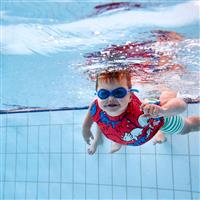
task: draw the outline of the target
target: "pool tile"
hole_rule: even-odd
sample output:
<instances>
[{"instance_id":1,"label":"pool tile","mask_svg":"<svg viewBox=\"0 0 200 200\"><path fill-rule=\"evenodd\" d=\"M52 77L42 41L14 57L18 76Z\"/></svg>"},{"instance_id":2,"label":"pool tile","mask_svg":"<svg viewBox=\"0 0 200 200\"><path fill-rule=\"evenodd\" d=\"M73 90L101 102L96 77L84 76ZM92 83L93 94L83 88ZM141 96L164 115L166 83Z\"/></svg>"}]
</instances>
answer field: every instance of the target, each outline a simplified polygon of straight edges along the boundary
<instances>
[{"instance_id":1,"label":"pool tile","mask_svg":"<svg viewBox=\"0 0 200 200\"><path fill-rule=\"evenodd\" d=\"M28 134L28 128L26 127L19 127L16 129L17 139L16 137L17 145L17 152L20 153L26 153L28 148L27 144Z\"/></svg>"},{"instance_id":2,"label":"pool tile","mask_svg":"<svg viewBox=\"0 0 200 200\"><path fill-rule=\"evenodd\" d=\"M73 112L75 111L60 111L58 112L50 112L50 124L73 124L74 115Z\"/></svg>"},{"instance_id":3,"label":"pool tile","mask_svg":"<svg viewBox=\"0 0 200 200\"><path fill-rule=\"evenodd\" d=\"M101 153L109 154L109 152L111 149L111 143L113 143L102 134L102 143L98 146L98 150L100 154Z\"/></svg>"},{"instance_id":4,"label":"pool tile","mask_svg":"<svg viewBox=\"0 0 200 200\"><path fill-rule=\"evenodd\" d=\"M200 155L200 132L193 132L189 134L189 145L190 155Z\"/></svg>"},{"instance_id":5,"label":"pool tile","mask_svg":"<svg viewBox=\"0 0 200 200\"><path fill-rule=\"evenodd\" d=\"M50 170L49 168L50 172L50 182L60 182L61 178L61 155L59 154L50 154Z\"/></svg>"},{"instance_id":6,"label":"pool tile","mask_svg":"<svg viewBox=\"0 0 200 200\"><path fill-rule=\"evenodd\" d=\"M113 187L112 186L102 185L100 185L99 189L99 193L100 199L103 199L101 200L106 199L113 199L113 193L112 195Z\"/></svg>"},{"instance_id":7,"label":"pool tile","mask_svg":"<svg viewBox=\"0 0 200 200\"><path fill-rule=\"evenodd\" d=\"M118 186L113 186L113 199L119 199L124 200L122 199L127 199L127 193L125 185L124 187Z\"/></svg>"},{"instance_id":8,"label":"pool tile","mask_svg":"<svg viewBox=\"0 0 200 200\"><path fill-rule=\"evenodd\" d=\"M5 163L6 161L5 165L6 163L5 168L6 166L5 171L5 181L14 181L16 177L15 175L16 173L16 155L14 154L7 154L5 157Z\"/></svg>"},{"instance_id":9,"label":"pool tile","mask_svg":"<svg viewBox=\"0 0 200 200\"><path fill-rule=\"evenodd\" d=\"M99 167L98 158L98 154L94 155L87 155L86 158L86 173L85 171L86 179L86 184L88 183L90 184L95 183L93 184L98 184L98 178L99 180L98 173Z\"/></svg>"},{"instance_id":10,"label":"pool tile","mask_svg":"<svg viewBox=\"0 0 200 200\"><path fill-rule=\"evenodd\" d=\"M189 151L188 142L188 135L176 135L172 136L172 152L173 154L188 155Z\"/></svg>"},{"instance_id":11,"label":"pool tile","mask_svg":"<svg viewBox=\"0 0 200 200\"><path fill-rule=\"evenodd\" d=\"M200 193L194 192L193 191L192 196L194 200L199 200L200 198Z\"/></svg>"},{"instance_id":12,"label":"pool tile","mask_svg":"<svg viewBox=\"0 0 200 200\"><path fill-rule=\"evenodd\" d=\"M142 178L142 186L145 187L156 187L156 172L155 168L156 170L155 159L155 155L142 155L141 158L141 162Z\"/></svg>"},{"instance_id":13,"label":"pool tile","mask_svg":"<svg viewBox=\"0 0 200 200\"><path fill-rule=\"evenodd\" d=\"M39 148L39 127L35 126L31 126L30 128L29 126L28 135L28 152L31 153L37 153Z\"/></svg>"},{"instance_id":14,"label":"pool tile","mask_svg":"<svg viewBox=\"0 0 200 200\"><path fill-rule=\"evenodd\" d=\"M16 182L15 191L15 199L25 199L25 182Z\"/></svg>"},{"instance_id":15,"label":"pool tile","mask_svg":"<svg viewBox=\"0 0 200 200\"><path fill-rule=\"evenodd\" d=\"M63 125L61 128L62 146L62 152L65 153L72 153L73 151L74 142L73 137L73 130L72 126L67 125Z\"/></svg>"},{"instance_id":16,"label":"pool tile","mask_svg":"<svg viewBox=\"0 0 200 200\"><path fill-rule=\"evenodd\" d=\"M85 174L85 165L86 155L84 154L74 154L74 161L73 165L74 175L74 182L77 183L85 183L86 179Z\"/></svg>"},{"instance_id":17,"label":"pool tile","mask_svg":"<svg viewBox=\"0 0 200 200\"><path fill-rule=\"evenodd\" d=\"M49 180L49 168L50 162L49 158L50 159L48 154L39 154L38 169L38 181L41 182L48 182Z\"/></svg>"},{"instance_id":18,"label":"pool tile","mask_svg":"<svg viewBox=\"0 0 200 200\"><path fill-rule=\"evenodd\" d=\"M15 199L14 194L15 196L15 182L4 182L4 188L3 195L3 199Z\"/></svg>"},{"instance_id":19,"label":"pool tile","mask_svg":"<svg viewBox=\"0 0 200 200\"><path fill-rule=\"evenodd\" d=\"M48 126L40 126L39 129L39 152L42 153L49 153L50 145L49 147L50 143L50 127Z\"/></svg>"},{"instance_id":20,"label":"pool tile","mask_svg":"<svg viewBox=\"0 0 200 200\"><path fill-rule=\"evenodd\" d=\"M0 127L0 153L5 153L6 151L6 146L8 142L7 139L7 134L8 136L7 131L7 129L3 127ZM16 141L11 139L10 143L12 143L17 144L14 142ZM14 149L12 148L11 148L12 150Z\"/></svg>"},{"instance_id":21,"label":"pool tile","mask_svg":"<svg viewBox=\"0 0 200 200\"><path fill-rule=\"evenodd\" d=\"M27 181L33 182L35 181L36 183L38 176L38 155L36 154L29 154L27 160Z\"/></svg>"},{"instance_id":22,"label":"pool tile","mask_svg":"<svg viewBox=\"0 0 200 200\"><path fill-rule=\"evenodd\" d=\"M85 143L83 139L81 129L81 125L74 125L74 132L73 130L74 138L74 142L73 140L74 144L74 152L77 153L84 153L86 152Z\"/></svg>"},{"instance_id":23,"label":"pool tile","mask_svg":"<svg viewBox=\"0 0 200 200\"><path fill-rule=\"evenodd\" d=\"M82 125L84 120L86 116L87 110L81 110L79 111L74 111L74 123L76 124L77 123Z\"/></svg>"},{"instance_id":24,"label":"pool tile","mask_svg":"<svg viewBox=\"0 0 200 200\"><path fill-rule=\"evenodd\" d=\"M182 191L175 191L175 200L181 200L179 199L184 200L191 200L191 198L192 194L190 192Z\"/></svg>"},{"instance_id":25,"label":"pool tile","mask_svg":"<svg viewBox=\"0 0 200 200\"><path fill-rule=\"evenodd\" d=\"M141 151L141 146L126 146L126 153L129 154L139 154Z\"/></svg>"},{"instance_id":26,"label":"pool tile","mask_svg":"<svg viewBox=\"0 0 200 200\"><path fill-rule=\"evenodd\" d=\"M6 142L5 140L6 149L6 153L16 153L17 149L17 131L15 127L7 127L6 131L5 129L6 133L5 131L6 134L5 138Z\"/></svg>"},{"instance_id":27,"label":"pool tile","mask_svg":"<svg viewBox=\"0 0 200 200\"><path fill-rule=\"evenodd\" d=\"M35 183L27 182L26 191L26 198L29 199L37 199L37 184Z\"/></svg>"},{"instance_id":28,"label":"pool tile","mask_svg":"<svg viewBox=\"0 0 200 200\"><path fill-rule=\"evenodd\" d=\"M127 185L130 186L139 186L140 188L141 184L141 172L140 159L140 155L133 155L130 154L126 155L126 157L127 165L126 163L127 169L126 168L127 177Z\"/></svg>"},{"instance_id":29,"label":"pool tile","mask_svg":"<svg viewBox=\"0 0 200 200\"><path fill-rule=\"evenodd\" d=\"M61 199L65 200L68 199L73 199L73 193L72 195L73 188L73 184L66 184L62 183L61 186Z\"/></svg>"},{"instance_id":30,"label":"pool tile","mask_svg":"<svg viewBox=\"0 0 200 200\"><path fill-rule=\"evenodd\" d=\"M37 125L49 125L50 123L50 116L49 112L42 112L40 113L28 113L28 125L36 126Z\"/></svg>"},{"instance_id":31,"label":"pool tile","mask_svg":"<svg viewBox=\"0 0 200 200\"><path fill-rule=\"evenodd\" d=\"M190 186L189 169L189 160L188 156L173 156L173 165L174 183L174 188L177 190L190 190Z\"/></svg>"},{"instance_id":32,"label":"pool tile","mask_svg":"<svg viewBox=\"0 0 200 200\"><path fill-rule=\"evenodd\" d=\"M102 184L108 184L108 185L112 184L112 168L111 161L112 163L111 159L112 159L110 154L99 154L99 183Z\"/></svg>"},{"instance_id":33,"label":"pool tile","mask_svg":"<svg viewBox=\"0 0 200 200\"><path fill-rule=\"evenodd\" d=\"M157 199L157 190L155 189L142 188L142 199L149 199L154 200L152 199Z\"/></svg>"},{"instance_id":34,"label":"pool tile","mask_svg":"<svg viewBox=\"0 0 200 200\"><path fill-rule=\"evenodd\" d=\"M92 200L96 199L100 199L98 198L99 194L99 187L96 185L86 185L86 199L94 199Z\"/></svg>"},{"instance_id":35,"label":"pool tile","mask_svg":"<svg viewBox=\"0 0 200 200\"><path fill-rule=\"evenodd\" d=\"M165 136L167 137L167 141L165 143L161 144L157 144L156 147L156 153L159 154L164 154L171 155L172 151L172 137L169 135Z\"/></svg>"},{"instance_id":36,"label":"pool tile","mask_svg":"<svg viewBox=\"0 0 200 200\"><path fill-rule=\"evenodd\" d=\"M198 115L199 114L196 114L200 112L200 105L198 104L188 104L188 116L190 116L194 115L194 116Z\"/></svg>"},{"instance_id":37,"label":"pool tile","mask_svg":"<svg viewBox=\"0 0 200 200\"><path fill-rule=\"evenodd\" d=\"M200 192L200 155L196 156L191 156L190 159L191 175L192 186L192 190L196 192Z\"/></svg>"},{"instance_id":38,"label":"pool tile","mask_svg":"<svg viewBox=\"0 0 200 200\"><path fill-rule=\"evenodd\" d=\"M7 119L8 115L6 114L2 115L0 115L0 127L6 127L7 125Z\"/></svg>"},{"instance_id":39,"label":"pool tile","mask_svg":"<svg viewBox=\"0 0 200 200\"><path fill-rule=\"evenodd\" d=\"M61 126L57 125L53 126L50 126L50 153L53 152L61 152L61 141L62 143L61 138Z\"/></svg>"},{"instance_id":40,"label":"pool tile","mask_svg":"<svg viewBox=\"0 0 200 200\"><path fill-rule=\"evenodd\" d=\"M6 126L27 126L28 122L28 114L26 113L22 114L8 114L7 117L7 122Z\"/></svg>"},{"instance_id":41,"label":"pool tile","mask_svg":"<svg viewBox=\"0 0 200 200\"><path fill-rule=\"evenodd\" d=\"M73 199L85 199L86 193L86 188L84 187L87 187L83 184L74 184L73 197Z\"/></svg>"},{"instance_id":42,"label":"pool tile","mask_svg":"<svg viewBox=\"0 0 200 200\"><path fill-rule=\"evenodd\" d=\"M49 199L60 199L61 197L61 193L60 195L61 191L61 185L58 183L50 183L49 186Z\"/></svg>"},{"instance_id":43,"label":"pool tile","mask_svg":"<svg viewBox=\"0 0 200 200\"><path fill-rule=\"evenodd\" d=\"M16 181L26 181L26 175L27 167L26 169L27 165L27 155L25 154L17 154L16 170Z\"/></svg>"},{"instance_id":44,"label":"pool tile","mask_svg":"<svg viewBox=\"0 0 200 200\"><path fill-rule=\"evenodd\" d=\"M37 199L49 199L49 184L47 183L41 183L39 182L37 186L38 186L37 189Z\"/></svg>"},{"instance_id":45,"label":"pool tile","mask_svg":"<svg viewBox=\"0 0 200 200\"><path fill-rule=\"evenodd\" d=\"M125 155L123 154L112 154L112 166L113 180L113 184L116 185L126 185L126 171L125 173L126 168L124 167L126 167L125 162Z\"/></svg>"},{"instance_id":46,"label":"pool tile","mask_svg":"<svg viewBox=\"0 0 200 200\"><path fill-rule=\"evenodd\" d=\"M6 158L5 154L0 154L0 183L1 181L0 194L2 194L3 194L2 187L5 177L5 172L6 174L5 169L6 165L5 167L6 159ZM0 196L1 198L1 195Z\"/></svg>"},{"instance_id":47,"label":"pool tile","mask_svg":"<svg viewBox=\"0 0 200 200\"><path fill-rule=\"evenodd\" d=\"M173 189L173 185L172 168L172 160L170 155L159 155L156 157L157 163L157 180L158 188Z\"/></svg>"},{"instance_id":48,"label":"pool tile","mask_svg":"<svg viewBox=\"0 0 200 200\"><path fill-rule=\"evenodd\" d=\"M155 152L155 145L153 145L153 139L149 141L148 142L141 146L141 153L144 154L150 154L148 153L154 154Z\"/></svg>"},{"instance_id":49,"label":"pool tile","mask_svg":"<svg viewBox=\"0 0 200 200\"><path fill-rule=\"evenodd\" d=\"M141 199L141 188L128 187L127 190L127 199L132 200L137 200Z\"/></svg>"},{"instance_id":50,"label":"pool tile","mask_svg":"<svg viewBox=\"0 0 200 200\"><path fill-rule=\"evenodd\" d=\"M74 181L73 178L73 169L74 171L73 162L73 158L74 158L73 154L62 154L62 155L61 159L62 157L61 171L62 169L61 174L62 174L61 178L62 182L67 182L72 183ZM64 186L65 187L68 185Z\"/></svg>"},{"instance_id":51,"label":"pool tile","mask_svg":"<svg viewBox=\"0 0 200 200\"><path fill-rule=\"evenodd\" d=\"M165 190L159 189L158 192L158 200L169 200L173 199L174 194L173 191L174 190Z\"/></svg>"}]
</instances>

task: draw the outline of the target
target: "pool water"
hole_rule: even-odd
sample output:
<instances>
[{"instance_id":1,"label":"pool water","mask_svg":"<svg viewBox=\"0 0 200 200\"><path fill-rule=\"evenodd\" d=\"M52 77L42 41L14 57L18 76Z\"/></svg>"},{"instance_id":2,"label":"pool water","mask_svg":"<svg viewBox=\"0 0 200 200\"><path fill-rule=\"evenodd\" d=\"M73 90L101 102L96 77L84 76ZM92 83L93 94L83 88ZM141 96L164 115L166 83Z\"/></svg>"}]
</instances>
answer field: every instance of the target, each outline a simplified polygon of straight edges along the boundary
<instances>
[{"instance_id":1,"label":"pool water","mask_svg":"<svg viewBox=\"0 0 200 200\"><path fill-rule=\"evenodd\" d=\"M112 45L123 45L129 42L141 42L154 39L151 30L164 30L176 32L184 36L184 40L179 43L168 43L157 47L161 52L164 48L174 56L173 62L183 65L186 71L180 77L175 71L168 75L166 85L178 89L184 95L194 97L199 96L199 8L198 1L139 1L138 5L128 3L112 7L113 4L99 8L98 6L109 2L101 1L45 2L32 1L28 2L2 1L1 6L1 109L12 109L20 106L54 108L65 106L71 107L86 106L94 99L95 82L89 79L88 70L105 68L107 62L100 62L99 56L93 64L88 64L87 55L96 52L102 52ZM108 154L111 144L105 137L94 156L87 155L87 146L83 140L81 130L83 120L86 114L85 110L33 113L11 114L0 115L1 120L0 131L0 161L0 199L139 199L200 199L200 174L199 159L200 155L199 144L200 140L199 131L183 136L169 136L166 143L154 146L151 141L139 147L125 147L115 154ZM144 86L137 85L140 89L139 96L152 96L151 90L157 92L158 83L151 83ZM199 104L189 104L187 110L181 115L185 117L199 114ZM137 62L136 58L130 62ZM115 61L122 62L121 58Z\"/></svg>"},{"instance_id":2,"label":"pool water","mask_svg":"<svg viewBox=\"0 0 200 200\"><path fill-rule=\"evenodd\" d=\"M136 42L155 41L152 31L159 30L172 31L183 36L183 40L179 42L175 42L153 43L149 48L153 48L156 54L162 53L173 58L170 65L177 64L183 66L184 70L180 76L174 69L166 75L162 73L158 75L154 74L154 81L149 85L142 86L141 95L147 97L150 90L157 90L157 84L165 82L167 87L176 88L184 95L189 95L193 97L199 96L199 55L200 51L199 40L199 7L198 2L194 1L153 2L149 1L141 2L139 7L134 4L126 5L116 8L111 5L100 9L97 5L104 5L103 1L85 2L78 1L72 2L51 2L47 3L31 2L23 2L3 1L1 9L1 28L2 32L1 49L1 72L2 76L1 105L2 108L11 108L8 106L16 105L38 107L84 106L89 104L94 97L94 81L90 80L88 74L95 68L104 68L109 64L109 60L100 61L98 58L90 65L86 55L96 52L100 52L112 45L124 45L129 42ZM115 62L125 64L141 62L141 58L123 59L124 54L122 52L122 60L118 57L113 58ZM190 13L186 10L193 10ZM163 67L167 69L169 65ZM143 77L138 76L139 80ZM139 69L138 74L142 71ZM134 76L133 83L135 82Z\"/></svg>"}]
</instances>

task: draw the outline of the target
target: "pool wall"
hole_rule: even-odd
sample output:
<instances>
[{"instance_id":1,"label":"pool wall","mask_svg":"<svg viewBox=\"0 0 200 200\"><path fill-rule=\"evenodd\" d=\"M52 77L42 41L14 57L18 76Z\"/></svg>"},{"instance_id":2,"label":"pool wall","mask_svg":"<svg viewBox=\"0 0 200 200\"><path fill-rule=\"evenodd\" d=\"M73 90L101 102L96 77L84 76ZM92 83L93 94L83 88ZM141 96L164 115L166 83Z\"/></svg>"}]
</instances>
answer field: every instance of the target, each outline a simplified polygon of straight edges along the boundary
<instances>
[{"instance_id":1,"label":"pool wall","mask_svg":"<svg viewBox=\"0 0 200 200\"><path fill-rule=\"evenodd\" d=\"M111 144L108 140L104 138L103 143L99 148L96 154L92 156L87 155L87 148L82 138L81 129L82 124L86 111L72 111L18 114L1 115L1 150L0 154L1 158L0 172L1 176L0 198L3 199L121 199L200 199L200 152L199 148L200 140L200 136L198 132L183 136L170 136L167 143L154 146L151 141L140 147L130 147L122 148L118 153L112 154L108 153ZM199 112L199 104L188 105L188 109L182 116L192 115Z\"/></svg>"}]
</instances>

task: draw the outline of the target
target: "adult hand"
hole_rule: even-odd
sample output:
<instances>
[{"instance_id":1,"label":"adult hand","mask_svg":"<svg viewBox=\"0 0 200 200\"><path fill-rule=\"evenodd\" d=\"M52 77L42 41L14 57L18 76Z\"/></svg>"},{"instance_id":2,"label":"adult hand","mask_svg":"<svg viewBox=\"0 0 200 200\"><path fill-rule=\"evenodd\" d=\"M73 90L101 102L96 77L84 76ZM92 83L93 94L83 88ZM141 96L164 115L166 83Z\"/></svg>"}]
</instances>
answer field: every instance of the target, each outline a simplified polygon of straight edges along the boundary
<instances>
[{"instance_id":1,"label":"adult hand","mask_svg":"<svg viewBox=\"0 0 200 200\"><path fill-rule=\"evenodd\" d=\"M162 117L164 113L164 110L158 105L153 104L149 104L143 103L140 107L140 108L144 113L143 117L144 116L146 117L153 118Z\"/></svg>"}]
</instances>

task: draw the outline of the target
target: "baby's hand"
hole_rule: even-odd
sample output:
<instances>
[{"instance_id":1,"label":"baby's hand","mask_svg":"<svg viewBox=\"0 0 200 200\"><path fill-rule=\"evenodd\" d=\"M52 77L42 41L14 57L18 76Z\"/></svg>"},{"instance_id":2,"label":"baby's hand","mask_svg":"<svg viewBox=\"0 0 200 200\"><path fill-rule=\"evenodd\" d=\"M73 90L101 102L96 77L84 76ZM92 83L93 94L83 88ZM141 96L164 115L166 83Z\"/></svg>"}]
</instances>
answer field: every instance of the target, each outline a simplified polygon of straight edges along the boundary
<instances>
[{"instance_id":1,"label":"baby's hand","mask_svg":"<svg viewBox=\"0 0 200 200\"><path fill-rule=\"evenodd\" d=\"M147 117L153 118L162 117L164 113L164 110L158 105L153 104L149 104L143 103L140 107L140 109L144 112L144 116Z\"/></svg>"},{"instance_id":2,"label":"baby's hand","mask_svg":"<svg viewBox=\"0 0 200 200\"><path fill-rule=\"evenodd\" d=\"M82 132L83 136L84 139L87 144L90 145L91 138L92 139L94 139L94 137L90 129L84 128Z\"/></svg>"}]
</instances>

